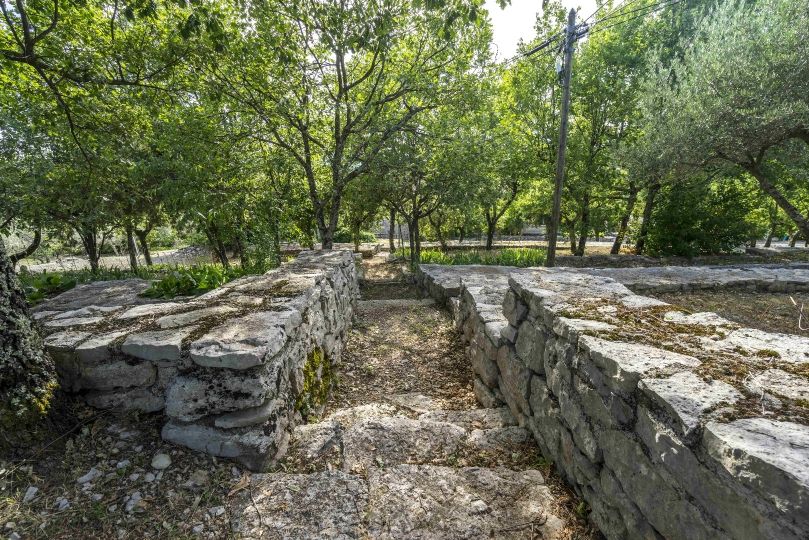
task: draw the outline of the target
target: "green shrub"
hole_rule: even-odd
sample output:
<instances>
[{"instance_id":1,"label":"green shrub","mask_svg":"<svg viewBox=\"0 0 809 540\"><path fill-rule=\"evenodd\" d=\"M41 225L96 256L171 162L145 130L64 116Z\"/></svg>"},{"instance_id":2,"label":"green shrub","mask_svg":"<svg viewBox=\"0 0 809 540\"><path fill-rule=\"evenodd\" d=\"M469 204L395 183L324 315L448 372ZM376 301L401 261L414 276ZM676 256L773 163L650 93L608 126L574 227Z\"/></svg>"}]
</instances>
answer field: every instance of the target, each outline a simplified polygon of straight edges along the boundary
<instances>
[{"instance_id":1,"label":"green shrub","mask_svg":"<svg viewBox=\"0 0 809 540\"><path fill-rule=\"evenodd\" d=\"M742 182L726 179L722 179L712 183L698 180L682 181L661 190L653 215L646 243L649 254L654 256L669 255L690 257L732 252L763 232L758 230L758 225L748 218L755 207L754 195L758 192Z\"/></svg>"},{"instance_id":2,"label":"green shrub","mask_svg":"<svg viewBox=\"0 0 809 540\"><path fill-rule=\"evenodd\" d=\"M422 250L419 263L428 264L453 265L489 265L523 267L534 267L543 265L546 258L546 250L537 248L507 248L493 251L481 250L457 251L443 252L439 250ZM410 251L407 247L397 251L397 255L406 259L410 258Z\"/></svg>"},{"instance_id":3,"label":"green shrub","mask_svg":"<svg viewBox=\"0 0 809 540\"><path fill-rule=\"evenodd\" d=\"M353 236L350 229L340 227L335 233L333 239L334 243L353 243ZM361 243L372 243L377 241L376 235L370 231L361 231L359 235Z\"/></svg>"}]
</instances>

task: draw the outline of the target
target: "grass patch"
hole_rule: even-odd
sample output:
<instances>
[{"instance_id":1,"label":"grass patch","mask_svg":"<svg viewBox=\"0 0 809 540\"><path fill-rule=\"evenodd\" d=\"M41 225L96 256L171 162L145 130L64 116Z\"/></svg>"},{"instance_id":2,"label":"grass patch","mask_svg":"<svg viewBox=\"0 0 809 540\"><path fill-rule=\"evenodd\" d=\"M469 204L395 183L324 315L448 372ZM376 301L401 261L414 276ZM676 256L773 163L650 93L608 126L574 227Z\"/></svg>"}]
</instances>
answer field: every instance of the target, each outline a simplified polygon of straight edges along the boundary
<instances>
[{"instance_id":1,"label":"grass patch","mask_svg":"<svg viewBox=\"0 0 809 540\"><path fill-rule=\"evenodd\" d=\"M439 250L422 250L419 262L423 264L458 265L489 265L523 267L534 267L544 265L546 258L546 250L542 248L505 248L497 250L477 250L444 252ZM409 248L404 248L397 251L397 256L407 259L411 258Z\"/></svg>"}]
</instances>

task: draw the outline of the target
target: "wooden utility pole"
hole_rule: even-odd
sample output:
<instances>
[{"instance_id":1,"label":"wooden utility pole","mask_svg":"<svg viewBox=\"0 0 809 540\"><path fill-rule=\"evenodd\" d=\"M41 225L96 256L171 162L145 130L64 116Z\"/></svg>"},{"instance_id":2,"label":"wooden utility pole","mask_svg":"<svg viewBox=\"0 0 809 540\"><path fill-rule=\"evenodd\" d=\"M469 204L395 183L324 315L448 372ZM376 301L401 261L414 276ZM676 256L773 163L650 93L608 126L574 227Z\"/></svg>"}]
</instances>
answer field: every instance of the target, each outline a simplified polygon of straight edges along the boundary
<instances>
[{"instance_id":1,"label":"wooden utility pole","mask_svg":"<svg viewBox=\"0 0 809 540\"><path fill-rule=\"evenodd\" d=\"M547 232L548 244L546 267L553 267L555 263L555 256L557 240L561 218L561 202L564 179L565 167L566 143L568 131L568 119L570 103L570 91L573 51L573 44L576 37L575 21L576 13L572 8L569 13L565 37L563 75L562 79L563 91L562 97L560 131L559 135L555 181L551 222Z\"/></svg>"}]
</instances>

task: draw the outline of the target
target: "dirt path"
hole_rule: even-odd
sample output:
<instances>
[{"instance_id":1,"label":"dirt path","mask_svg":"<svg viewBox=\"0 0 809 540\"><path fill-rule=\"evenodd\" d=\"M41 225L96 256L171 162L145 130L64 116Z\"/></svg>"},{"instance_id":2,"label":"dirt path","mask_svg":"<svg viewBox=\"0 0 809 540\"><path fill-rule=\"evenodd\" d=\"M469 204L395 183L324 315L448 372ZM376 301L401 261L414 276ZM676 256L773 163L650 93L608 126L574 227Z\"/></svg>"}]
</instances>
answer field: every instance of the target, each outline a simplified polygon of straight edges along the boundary
<instances>
[{"instance_id":1,"label":"dirt path","mask_svg":"<svg viewBox=\"0 0 809 540\"><path fill-rule=\"evenodd\" d=\"M542 458L530 433L516 424L508 409L480 409L472 392L472 371L448 313L407 283L401 267L377 257L366 262L366 279L339 370L337 386L320 421L295 428L289 454L280 467L285 473L252 476L249 497L243 497L244 510L233 521L236 532L250 538L484 538L526 539L543 538L597 538L581 517L587 511L553 472L550 464Z\"/></svg>"}]
</instances>

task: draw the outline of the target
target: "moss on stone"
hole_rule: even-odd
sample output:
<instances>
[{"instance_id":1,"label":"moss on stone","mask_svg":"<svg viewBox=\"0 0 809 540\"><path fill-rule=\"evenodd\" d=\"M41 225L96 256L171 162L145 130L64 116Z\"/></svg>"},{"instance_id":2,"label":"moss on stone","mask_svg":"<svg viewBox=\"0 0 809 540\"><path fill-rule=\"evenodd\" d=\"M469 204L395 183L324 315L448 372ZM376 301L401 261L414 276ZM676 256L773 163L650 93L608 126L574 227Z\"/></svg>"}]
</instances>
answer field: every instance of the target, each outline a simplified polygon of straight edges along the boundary
<instances>
[{"instance_id":1,"label":"moss on stone","mask_svg":"<svg viewBox=\"0 0 809 540\"><path fill-rule=\"evenodd\" d=\"M296 400L295 408L306 419L309 415L317 413L325 402L330 392L334 377L333 369L331 363L321 348L315 348L309 354L303 369L303 390Z\"/></svg>"}]
</instances>

